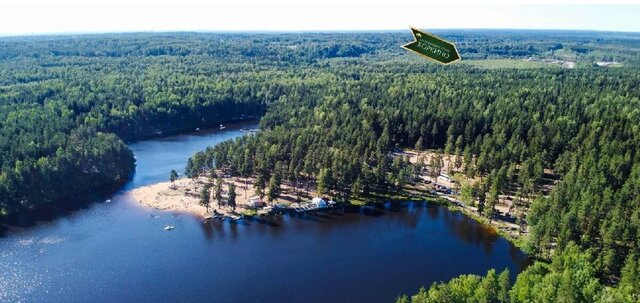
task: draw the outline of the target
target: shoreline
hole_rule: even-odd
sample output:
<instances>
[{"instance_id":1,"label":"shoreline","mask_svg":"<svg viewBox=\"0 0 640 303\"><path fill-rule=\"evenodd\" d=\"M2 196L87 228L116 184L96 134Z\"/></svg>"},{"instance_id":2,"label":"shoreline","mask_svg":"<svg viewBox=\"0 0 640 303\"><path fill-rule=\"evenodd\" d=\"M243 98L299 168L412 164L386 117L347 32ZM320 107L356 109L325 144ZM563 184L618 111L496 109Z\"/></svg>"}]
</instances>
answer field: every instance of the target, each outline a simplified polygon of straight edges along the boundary
<instances>
[{"instance_id":1,"label":"shoreline","mask_svg":"<svg viewBox=\"0 0 640 303\"><path fill-rule=\"evenodd\" d=\"M192 179L184 177L175 181L172 186L171 182L167 181L144 186L133 189L127 192L137 203L155 209L165 211L173 211L193 214L203 219L210 217L216 213L229 216L236 216L242 214L249 214L255 212L255 208L250 206L250 198L255 197L254 178L249 178L229 177L221 178L224 183L222 194L224 201L228 196L228 185L232 183L236 186L236 208L234 211L231 207L224 205L219 205L212 196L208 213L206 207L200 204L200 192L205 184L209 182L206 177L200 177ZM297 203L296 198L295 190L286 184L281 184L281 196L271 203L267 202L265 198L261 199L266 203L265 206L279 204L283 204L287 206ZM300 198L302 202L310 201L311 197L315 196L315 188L309 188ZM213 196L213 187L211 190Z\"/></svg>"},{"instance_id":2,"label":"shoreline","mask_svg":"<svg viewBox=\"0 0 640 303\"><path fill-rule=\"evenodd\" d=\"M204 176L193 179L183 177L175 181L173 185L168 181L152 184L127 191L138 204L161 211L171 211L191 214L203 219L209 218L216 213L233 217L242 214L255 215L255 208L250 207L249 198L254 196L253 178L246 179L235 177L222 178L225 184L223 188L223 198L227 198L227 185L233 182L236 186L236 202L237 206L235 211L230 207L223 205L219 206L215 200L211 200L208 213L205 206L199 204L199 192L208 180ZM456 197L440 194L434 195L427 194L419 200L414 196L407 196L397 200L426 201L436 204L454 211L458 211L472 219L490 228L516 246L521 247L526 233L517 234L510 229L516 225L496 219L490 220L477 214L473 207L458 205ZM283 183L282 187L282 196L271 204L279 204L290 205L295 203L296 198L293 189ZM308 193L300 199L305 202L315 195L315 189L310 189ZM396 200L390 196L388 200Z\"/></svg>"},{"instance_id":3,"label":"shoreline","mask_svg":"<svg viewBox=\"0 0 640 303\"><path fill-rule=\"evenodd\" d=\"M148 133L130 137L121 138L127 145L133 143L176 136L191 134L197 132L215 132L220 130L218 126L219 124L223 124L231 130L238 129L237 126L250 125L258 125L261 116L251 116L244 118L235 118L213 122L203 125L194 125L189 127L185 127L173 129L159 130L159 133Z\"/></svg>"},{"instance_id":4,"label":"shoreline","mask_svg":"<svg viewBox=\"0 0 640 303\"><path fill-rule=\"evenodd\" d=\"M206 219L219 215L231 217L237 217L241 215L253 216L266 213L252 206L249 199L255 196L255 177L246 178L225 176L221 178L224 184L222 194L224 203L220 206L214 198L210 196L210 205L208 213L205 206L200 205L200 192L206 183L211 183L210 179L201 176L193 179L183 177L175 181L173 185L168 181L153 184L130 190L129 192L136 202L145 206L159 210L187 213ZM460 211L470 218L490 228L516 246L521 248L528 233L525 229L523 232L517 224L503 215L511 211L505 195L499 198L499 202L495 207L496 215L489 219L477 213L477 209L473 206L466 205L460 201L461 196L435 191L434 184L444 185L450 188L455 187L453 177L444 177L440 175L434 179L430 177L423 171L418 182L406 187L403 193L372 193L372 201L352 200L347 202L352 205L370 205L380 201L429 201L455 211ZM281 192L279 198L269 204L263 197L264 206L282 205L294 208L303 205L317 195L314 182L295 188L285 182L280 186ZM410 161L414 163L420 160L420 156L424 157L423 161L429 163L434 152L418 152L410 150L405 150L399 155L408 156ZM232 182L236 188L236 210L224 205L228 196L227 189ZM442 158L444 171L452 164L452 156L448 155ZM265 211L269 212L270 208Z\"/></svg>"},{"instance_id":5,"label":"shoreline","mask_svg":"<svg viewBox=\"0 0 640 303\"><path fill-rule=\"evenodd\" d=\"M184 195L179 192L180 191L170 189L171 182L167 181L144 186L127 191L127 194L131 195L137 203L153 209L164 211L174 211L191 213L203 217L205 216L206 208L198 204L198 198ZM178 188L188 186L187 183L191 183L191 180L185 179L180 179L174 182L174 183Z\"/></svg>"}]
</instances>

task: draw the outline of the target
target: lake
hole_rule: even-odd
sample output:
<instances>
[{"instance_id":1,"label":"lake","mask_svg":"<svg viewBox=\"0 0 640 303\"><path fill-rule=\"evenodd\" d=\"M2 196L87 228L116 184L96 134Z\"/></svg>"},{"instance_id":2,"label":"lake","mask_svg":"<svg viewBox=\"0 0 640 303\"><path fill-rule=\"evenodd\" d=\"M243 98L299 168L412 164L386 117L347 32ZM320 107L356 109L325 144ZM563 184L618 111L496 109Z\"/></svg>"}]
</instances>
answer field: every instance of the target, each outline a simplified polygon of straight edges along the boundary
<instances>
[{"instance_id":1,"label":"lake","mask_svg":"<svg viewBox=\"0 0 640 303\"><path fill-rule=\"evenodd\" d=\"M424 203L387 203L378 207L353 208L307 216L276 216L260 220L216 221L205 224L193 215L153 210L139 205L125 192L129 189L168 180L171 168L182 172L189 156L205 147L244 134L239 128L254 128L256 124L238 124L224 130L205 131L129 144L137 159L136 174L123 189L109 197L110 202L100 201L56 219L26 229L14 228L0 238L0 302L7 302L343 302L392 302L399 294L416 292L419 287L467 273L484 274L489 268L510 269L513 277L528 263L527 257L518 249L494 232L462 214ZM163 226L175 225L175 230L164 231Z\"/></svg>"}]
</instances>

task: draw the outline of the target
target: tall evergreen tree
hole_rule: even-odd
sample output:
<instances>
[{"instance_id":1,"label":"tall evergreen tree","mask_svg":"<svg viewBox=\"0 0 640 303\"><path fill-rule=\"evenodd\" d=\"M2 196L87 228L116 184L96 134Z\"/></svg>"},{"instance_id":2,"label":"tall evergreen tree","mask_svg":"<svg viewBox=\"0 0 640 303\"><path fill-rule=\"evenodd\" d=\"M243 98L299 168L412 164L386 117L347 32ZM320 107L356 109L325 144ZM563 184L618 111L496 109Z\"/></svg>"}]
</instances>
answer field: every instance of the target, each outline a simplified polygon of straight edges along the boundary
<instances>
[{"instance_id":1,"label":"tall evergreen tree","mask_svg":"<svg viewBox=\"0 0 640 303\"><path fill-rule=\"evenodd\" d=\"M210 188L211 190L211 185L207 183L203 187L200 193L199 204L206 207L206 211L208 214L209 210L211 197L211 193Z\"/></svg>"},{"instance_id":2,"label":"tall evergreen tree","mask_svg":"<svg viewBox=\"0 0 640 303\"><path fill-rule=\"evenodd\" d=\"M232 182L230 182L228 188L228 196L227 205L230 206L235 212L236 206L236 198L237 196L236 191L236 187L234 183Z\"/></svg>"}]
</instances>

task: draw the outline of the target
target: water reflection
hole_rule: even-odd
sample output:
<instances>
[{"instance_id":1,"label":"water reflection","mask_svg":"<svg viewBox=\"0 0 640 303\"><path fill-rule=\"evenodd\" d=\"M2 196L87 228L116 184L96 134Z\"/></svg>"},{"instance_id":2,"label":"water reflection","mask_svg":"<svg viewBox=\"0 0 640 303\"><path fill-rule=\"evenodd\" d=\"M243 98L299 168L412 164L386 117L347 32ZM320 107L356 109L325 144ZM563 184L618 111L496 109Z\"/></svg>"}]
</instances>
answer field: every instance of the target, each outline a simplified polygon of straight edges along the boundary
<instances>
[{"instance_id":1,"label":"water reflection","mask_svg":"<svg viewBox=\"0 0 640 303\"><path fill-rule=\"evenodd\" d=\"M125 194L119 193L111 198L113 202L95 204L34 228L11 231L9 236L0 239L0 302L166 302L197 301L242 302L260 301L277 302L391 302L398 294L415 292L418 287L466 273L483 274L490 268L509 268L514 276L528 260L522 252L490 230L461 214L424 203L389 203L367 207L349 207L306 216L276 216L232 222L215 220L205 223L200 218L142 207ZM139 161L136 174L127 189L167 180L170 169L182 169L187 158L195 151L243 133L237 130L226 132L185 135L170 139L131 144ZM176 225L176 230L163 231L165 225Z\"/></svg>"},{"instance_id":2,"label":"water reflection","mask_svg":"<svg viewBox=\"0 0 640 303\"><path fill-rule=\"evenodd\" d=\"M267 236L277 239L281 235L293 232L300 233L312 233L320 235L326 235L344 228L357 228L376 220L376 224L412 230L420 229L420 225L423 221L440 222L448 237L452 237L465 244L480 248L484 256L493 256L498 241L507 242L498 235L493 228L479 223L459 212L453 212L441 207L425 202L388 202L380 205L359 207L342 207L324 212L311 213L300 215L282 215L264 216L257 218L246 218L239 221L219 220L210 220L200 225L206 238L210 240L215 238L228 236L235 241L242 233L240 227L251 229L251 232L256 232L262 236ZM509 257L522 269L529 264L526 256L514 245L507 243Z\"/></svg>"}]
</instances>

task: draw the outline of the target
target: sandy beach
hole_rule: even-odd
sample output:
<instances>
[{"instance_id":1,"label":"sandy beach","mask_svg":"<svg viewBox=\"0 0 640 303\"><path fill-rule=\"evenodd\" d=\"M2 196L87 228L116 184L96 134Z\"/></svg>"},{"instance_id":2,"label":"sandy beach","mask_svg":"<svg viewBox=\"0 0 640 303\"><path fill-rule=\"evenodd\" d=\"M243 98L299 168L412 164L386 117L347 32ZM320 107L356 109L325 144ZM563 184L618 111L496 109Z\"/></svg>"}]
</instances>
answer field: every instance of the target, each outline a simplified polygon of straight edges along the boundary
<instances>
[{"instance_id":1,"label":"sandy beach","mask_svg":"<svg viewBox=\"0 0 640 303\"><path fill-rule=\"evenodd\" d=\"M146 206L161 210L187 212L203 217L213 214L214 210L223 214L232 214L233 210L225 205L219 206L216 201L212 197L208 213L206 207L199 204L199 200L200 192L206 182L208 182L207 178L200 177L195 179L183 178L176 180L172 186L171 182L166 182L158 183L134 189L130 193L136 201ZM250 198L255 196L254 179L250 178L245 179L241 178L232 177L230 178L223 178L225 185L223 188L223 197L227 197L228 184L232 182L236 185L236 208L235 213L240 213L244 210L249 208L249 202ZM283 184L281 187L282 193L280 198L273 202L287 205L295 202L296 199L294 190L288 186ZM312 188L309 193L311 195L315 193ZM303 202L307 200L309 196L302 198Z\"/></svg>"},{"instance_id":2,"label":"sandy beach","mask_svg":"<svg viewBox=\"0 0 640 303\"><path fill-rule=\"evenodd\" d=\"M171 182L165 182L153 184L132 190L130 193L136 201L146 206L161 210L182 211L187 211L204 217L207 215L205 206L199 205L198 191L194 191L198 186L194 180L184 179L180 179L174 182L174 190L171 186Z\"/></svg>"}]
</instances>

